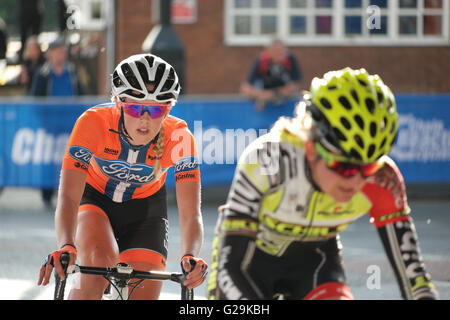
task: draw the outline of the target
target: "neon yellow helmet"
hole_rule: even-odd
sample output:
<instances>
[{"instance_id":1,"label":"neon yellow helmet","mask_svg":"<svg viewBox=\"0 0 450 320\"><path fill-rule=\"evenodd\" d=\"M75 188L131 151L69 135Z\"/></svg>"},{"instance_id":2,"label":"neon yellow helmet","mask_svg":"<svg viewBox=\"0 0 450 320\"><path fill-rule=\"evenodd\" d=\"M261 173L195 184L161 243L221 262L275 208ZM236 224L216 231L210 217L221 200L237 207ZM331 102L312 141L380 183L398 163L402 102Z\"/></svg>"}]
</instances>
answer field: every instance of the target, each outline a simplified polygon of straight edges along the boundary
<instances>
[{"instance_id":1,"label":"neon yellow helmet","mask_svg":"<svg viewBox=\"0 0 450 320\"><path fill-rule=\"evenodd\" d=\"M332 151L340 152L352 161L366 163L374 162L384 155L388 154L394 144L398 127L398 117L394 95L391 91L383 82L378 75L369 75L365 69L356 70L347 68L326 73L323 78L314 78L311 84L310 93L305 96L307 107L313 118L319 140L324 146Z\"/></svg>"}]
</instances>

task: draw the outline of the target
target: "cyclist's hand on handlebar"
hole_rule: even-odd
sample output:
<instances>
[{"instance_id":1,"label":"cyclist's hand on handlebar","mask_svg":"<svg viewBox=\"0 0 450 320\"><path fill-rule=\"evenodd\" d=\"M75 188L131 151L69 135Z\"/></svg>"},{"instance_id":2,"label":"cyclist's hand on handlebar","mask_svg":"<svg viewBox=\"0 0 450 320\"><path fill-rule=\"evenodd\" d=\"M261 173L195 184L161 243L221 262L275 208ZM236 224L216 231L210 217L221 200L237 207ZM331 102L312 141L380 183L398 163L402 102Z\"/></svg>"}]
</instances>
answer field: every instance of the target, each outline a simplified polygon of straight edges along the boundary
<instances>
[{"instance_id":1,"label":"cyclist's hand on handlebar","mask_svg":"<svg viewBox=\"0 0 450 320\"><path fill-rule=\"evenodd\" d=\"M207 274L207 264L203 259L195 257L191 255L184 255L181 260L181 266L185 273L187 273L186 278L183 284L189 289L192 289L202 284L206 278Z\"/></svg>"},{"instance_id":2,"label":"cyclist's hand on handlebar","mask_svg":"<svg viewBox=\"0 0 450 320\"><path fill-rule=\"evenodd\" d=\"M77 250L73 245L69 244L65 244L58 250L52 252L48 256L43 264L40 269L39 279L37 285L48 285L54 267L62 281L65 277L64 272L60 260L62 254L67 252L70 256L69 266L75 263L77 255Z\"/></svg>"}]
</instances>

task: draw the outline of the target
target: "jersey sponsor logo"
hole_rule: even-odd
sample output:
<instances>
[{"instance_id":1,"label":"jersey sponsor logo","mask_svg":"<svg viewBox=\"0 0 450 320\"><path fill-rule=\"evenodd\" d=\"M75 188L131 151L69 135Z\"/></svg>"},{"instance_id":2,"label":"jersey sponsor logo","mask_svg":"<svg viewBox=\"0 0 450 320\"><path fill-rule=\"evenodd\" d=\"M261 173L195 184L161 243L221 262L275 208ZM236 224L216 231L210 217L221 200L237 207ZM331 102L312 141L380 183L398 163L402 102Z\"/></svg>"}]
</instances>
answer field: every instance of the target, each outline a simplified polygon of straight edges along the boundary
<instances>
[{"instance_id":1,"label":"jersey sponsor logo","mask_svg":"<svg viewBox=\"0 0 450 320\"><path fill-rule=\"evenodd\" d=\"M92 156L92 152L88 149L84 147L74 145L69 148L68 153L72 158L83 163L88 166L89 166L90 160Z\"/></svg>"},{"instance_id":2,"label":"jersey sponsor logo","mask_svg":"<svg viewBox=\"0 0 450 320\"><path fill-rule=\"evenodd\" d=\"M119 151L117 150L106 147L104 149L104 153L114 155L118 155L119 153Z\"/></svg>"},{"instance_id":3,"label":"jersey sponsor logo","mask_svg":"<svg viewBox=\"0 0 450 320\"><path fill-rule=\"evenodd\" d=\"M150 182L155 179L153 167L143 164L139 163L131 164L127 162L119 160L110 160L94 157L94 158L100 169L103 174L109 178L118 181L132 184L137 185L142 185Z\"/></svg>"},{"instance_id":4,"label":"jersey sponsor logo","mask_svg":"<svg viewBox=\"0 0 450 320\"><path fill-rule=\"evenodd\" d=\"M176 174L182 172L195 170L199 168L199 163L197 157L191 156L181 158L174 166L174 170Z\"/></svg>"},{"instance_id":5,"label":"jersey sponsor logo","mask_svg":"<svg viewBox=\"0 0 450 320\"><path fill-rule=\"evenodd\" d=\"M399 211L394 213L383 215L377 218L378 221L380 222L384 222L388 220L394 219L405 216L405 217L408 216L408 213L404 211Z\"/></svg>"},{"instance_id":6,"label":"jersey sponsor logo","mask_svg":"<svg viewBox=\"0 0 450 320\"><path fill-rule=\"evenodd\" d=\"M239 219L227 218L229 219L224 219L220 227L221 231L228 233L241 233L246 234L255 235L258 230L258 224L257 222L246 219Z\"/></svg>"},{"instance_id":7,"label":"jersey sponsor logo","mask_svg":"<svg viewBox=\"0 0 450 320\"><path fill-rule=\"evenodd\" d=\"M196 177L197 176L193 173L185 173L183 174L179 174L175 175L175 181L178 182L182 180L191 179L195 179Z\"/></svg>"},{"instance_id":8,"label":"jersey sponsor logo","mask_svg":"<svg viewBox=\"0 0 450 320\"><path fill-rule=\"evenodd\" d=\"M88 166L87 166L84 164L79 162L75 162L74 165L76 168L80 168L84 170L88 170Z\"/></svg>"},{"instance_id":9,"label":"jersey sponsor logo","mask_svg":"<svg viewBox=\"0 0 450 320\"><path fill-rule=\"evenodd\" d=\"M306 235L316 237L322 237L326 238L334 235L346 228L348 224L344 224L336 226L324 226L302 225L284 222L273 218L268 215L262 213L260 216L260 221L266 225L270 229L282 234L294 236L299 236Z\"/></svg>"},{"instance_id":10,"label":"jersey sponsor logo","mask_svg":"<svg viewBox=\"0 0 450 320\"><path fill-rule=\"evenodd\" d=\"M430 275L426 272L422 257L419 248L417 234L413 223L409 221L400 221L387 225L386 228L388 239L390 243L390 247L397 247L396 241L398 244L399 254L393 254L396 263L405 267L399 270L406 296L410 298L416 298L420 296L431 296L435 295L432 291L434 287L431 281Z\"/></svg>"}]
</instances>

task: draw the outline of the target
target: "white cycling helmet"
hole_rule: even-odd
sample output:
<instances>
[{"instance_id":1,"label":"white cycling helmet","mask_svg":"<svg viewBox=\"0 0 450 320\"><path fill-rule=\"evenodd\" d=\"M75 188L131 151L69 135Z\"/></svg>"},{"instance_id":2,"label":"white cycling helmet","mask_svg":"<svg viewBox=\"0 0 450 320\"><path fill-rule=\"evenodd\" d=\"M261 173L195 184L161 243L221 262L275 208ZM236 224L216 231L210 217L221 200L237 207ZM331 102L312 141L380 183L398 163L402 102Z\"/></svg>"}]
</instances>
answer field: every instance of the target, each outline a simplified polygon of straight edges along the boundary
<instances>
[{"instance_id":1,"label":"white cycling helmet","mask_svg":"<svg viewBox=\"0 0 450 320\"><path fill-rule=\"evenodd\" d=\"M114 71L112 78L112 94L122 100L127 97L136 100L152 100L163 103L175 103L181 90L177 74L172 66L161 58L151 54L137 54L129 57L118 64ZM155 85L150 87L150 84Z\"/></svg>"}]
</instances>

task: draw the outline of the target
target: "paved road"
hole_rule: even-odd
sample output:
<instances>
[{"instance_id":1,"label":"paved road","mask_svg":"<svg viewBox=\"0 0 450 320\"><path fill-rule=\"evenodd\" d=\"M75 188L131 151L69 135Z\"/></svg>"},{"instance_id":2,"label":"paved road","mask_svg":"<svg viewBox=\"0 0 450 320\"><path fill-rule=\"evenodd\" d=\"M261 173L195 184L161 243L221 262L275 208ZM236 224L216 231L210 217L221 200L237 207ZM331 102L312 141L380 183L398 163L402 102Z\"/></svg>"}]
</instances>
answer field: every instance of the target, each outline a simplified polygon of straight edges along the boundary
<instances>
[{"instance_id":1,"label":"paved road","mask_svg":"<svg viewBox=\"0 0 450 320\"><path fill-rule=\"evenodd\" d=\"M35 286L40 264L45 256L55 248L55 237L53 219L53 213L43 208L38 191L33 189L6 188L0 196L0 289L0 300L43 300L52 298L52 289ZM349 285L357 299L400 299L399 291L375 229L370 224L367 217L363 217L351 225L341 234L344 247L343 256ZM411 201L412 214L415 220L424 259L442 299L450 300L450 200L448 201ZM180 243L177 214L175 206L169 206L169 221L170 227L167 271L179 271ZM214 228L217 215L215 204L204 204L203 211L205 230L205 238L202 256L209 262ZM162 299L177 299L179 291L176 284L164 283ZM204 284L196 290L196 297L204 299L206 286ZM380 274L380 282L373 281L373 274Z\"/></svg>"}]
</instances>

